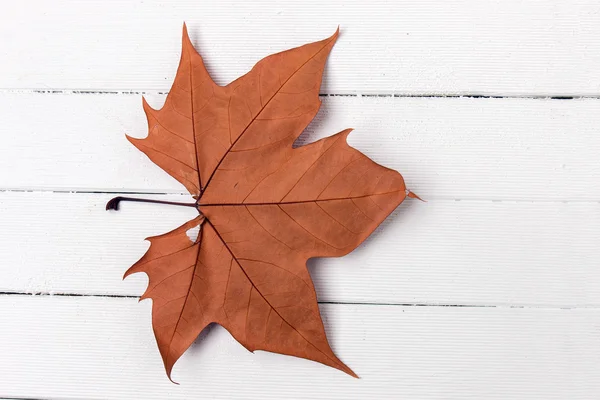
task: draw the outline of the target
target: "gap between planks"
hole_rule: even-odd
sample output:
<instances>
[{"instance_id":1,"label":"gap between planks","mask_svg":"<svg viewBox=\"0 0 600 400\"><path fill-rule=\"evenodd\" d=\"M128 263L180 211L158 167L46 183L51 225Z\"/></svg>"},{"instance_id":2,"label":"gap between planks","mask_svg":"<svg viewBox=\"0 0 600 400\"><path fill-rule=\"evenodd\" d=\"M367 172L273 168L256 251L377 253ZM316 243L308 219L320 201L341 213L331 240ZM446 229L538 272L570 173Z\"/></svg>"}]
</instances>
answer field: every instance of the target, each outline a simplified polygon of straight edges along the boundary
<instances>
[{"instance_id":1,"label":"gap between planks","mask_svg":"<svg viewBox=\"0 0 600 400\"><path fill-rule=\"evenodd\" d=\"M491 94L462 92L442 93L431 93L425 92L414 94L392 93L320 93L319 97L348 97L367 98L371 97L380 98L454 98L471 98L494 99L522 99L545 100L568 100L591 99L600 99L600 94L596 95L576 95L555 94L539 95L531 94L513 95ZM75 89L34 89L24 88L18 89L0 88L0 93L21 94L31 94L29 93L44 94L91 95L167 95L169 91L156 91L152 90L142 91L120 90L84 89L79 90Z\"/></svg>"},{"instance_id":2,"label":"gap between planks","mask_svg":"<svg viewBox=\"0 0 600 400\"><path fill-rule=\"evenodd\" d=\"M76 194L97 194L116 195L159 196L168 196L179 195L183 197L192 197L187 193L182 191L164 192L151 192L119 190L105 190L99 189L95 190L85 189L65 189L41 188L4 188L0 190L0 194L5 193L29 193L33 194L37 193ZM426 202L435 201L476 202L509 203L542 204L600 204L600 200L532 200L513 198L495 199L470 197L472 198L457 198L445 196L429 196L422 200ZM404 201L411 201L410 198Z\"/></svg>"},{"instance_id":3,"label":"gap between planks","mask_svg":"<svg viewBox=\"0 0 600 400\"><path fill-rule=\"evenodd\" d=\"M566 307L546 305L524 304L509 305L501 304L456 304L434 303L400 303L378 302L351 302L329 301L318 301L318 304L322 304L348 306L385 306L408 307L454 308L485 308L508 309L539 309L562 310L595 309L600 309L599 305L582 305ZM37 296L48 297L85 297L96 298L119 299L139 299L139 296L126 295L104 294L65 293L43 292L34 292L30 293L22 292L8 292L0 292L0 296L16 296L33 297Z\"/></svg>"},{"instance_id":4,"label":"gap between planks","mask_svg":"<svg viewBox=\"0 0 600 400\"><path fill-rule=\"evenodd\" d=\"M54 400L49 398L30 397L0 397L0 400Z\"/></svg>"}]
</instances>

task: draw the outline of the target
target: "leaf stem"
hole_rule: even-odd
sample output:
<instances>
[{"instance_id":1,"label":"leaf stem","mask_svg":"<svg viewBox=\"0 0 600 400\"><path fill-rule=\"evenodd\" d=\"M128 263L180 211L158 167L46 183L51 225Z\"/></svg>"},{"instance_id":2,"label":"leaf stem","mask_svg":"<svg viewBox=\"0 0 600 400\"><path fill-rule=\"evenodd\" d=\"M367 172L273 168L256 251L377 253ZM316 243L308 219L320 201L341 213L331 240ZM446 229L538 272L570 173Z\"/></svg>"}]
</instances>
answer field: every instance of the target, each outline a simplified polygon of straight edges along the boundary
<instances>
[{"instance_id":1,"label":"leaf stem","mask_svg":"<svg viewBox=\"0 0 600 400\"><path fill-rule=\"evenodd\" d=\"M196 207L198 205L195 203L182 203L178 202L166 201L147 199L126 197L121 196L117 196L109 201L106 205L106 210L119 210L119 203L123 201L152 203L173 205L180 206L192 207Z\"/></svg>"}]
</instances>

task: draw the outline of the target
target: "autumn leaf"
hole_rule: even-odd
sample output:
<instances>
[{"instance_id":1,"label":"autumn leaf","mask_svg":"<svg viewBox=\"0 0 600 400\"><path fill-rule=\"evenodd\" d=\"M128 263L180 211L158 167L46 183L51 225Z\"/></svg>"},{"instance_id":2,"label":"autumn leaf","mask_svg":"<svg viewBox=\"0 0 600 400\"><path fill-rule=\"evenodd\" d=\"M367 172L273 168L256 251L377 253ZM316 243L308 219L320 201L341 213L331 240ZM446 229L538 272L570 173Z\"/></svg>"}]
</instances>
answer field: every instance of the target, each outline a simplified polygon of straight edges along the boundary
<instances>
[{"instance_id":1,"label":"autumn leaf","mask_svg":"<svg viewBox=\"0 0 600 400\"><path fill-rule=\"evenodd\" d=\"M124 274L144 272L149 276L148 288L141 298L152 298L152 324L168 377L175 363L207 325L218 322L249 351L264 350L313 360L338 369L356 377L353 371L338 359L329 346L321 319L314 287L306 267L308 258L343 256L357 247L410 193L399 173L379 165L346 143L350 129L296 149L291 146L320 109L319 89L326 60L338 36L338 32L326 39L266 57L255 65L250 72L226 86L218 86L210 77L201 58L191 43L184 24L182 55L174 83L161 110L154 110L144 100L143 107L147 116L149 133L146 139L128 138L138 149L187 188L196 201L184 205L196 207L200 215L169 233L149 238L151 244L146 254ZM198 226L200 231L192 242L186 232ZM121 197L110 201L106 209L117 209Z\"/></svg>"}]
</instances>

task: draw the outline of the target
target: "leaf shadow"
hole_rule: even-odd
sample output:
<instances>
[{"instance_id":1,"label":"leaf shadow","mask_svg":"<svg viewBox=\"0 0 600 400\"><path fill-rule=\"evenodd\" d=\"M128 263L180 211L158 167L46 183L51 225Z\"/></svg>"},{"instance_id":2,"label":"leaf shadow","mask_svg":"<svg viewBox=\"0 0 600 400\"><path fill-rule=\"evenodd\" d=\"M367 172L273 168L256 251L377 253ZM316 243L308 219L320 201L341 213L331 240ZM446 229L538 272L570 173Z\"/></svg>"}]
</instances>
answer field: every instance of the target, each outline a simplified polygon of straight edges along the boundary
<instances>
[{"instance_id":1,"label":"leaf shadow","mask_svg":"<svg viewBox=\"0 0 600 400\"><path fill-rule=\"evenodd\" d=\"M210 333L216 329L218 324L214 323L211 323L205 327L200 333L186 352L187 353L194 354L194 356L201 351L202 343L207 340L207 338L210 334Z\"/></svg>"}]
</instances>

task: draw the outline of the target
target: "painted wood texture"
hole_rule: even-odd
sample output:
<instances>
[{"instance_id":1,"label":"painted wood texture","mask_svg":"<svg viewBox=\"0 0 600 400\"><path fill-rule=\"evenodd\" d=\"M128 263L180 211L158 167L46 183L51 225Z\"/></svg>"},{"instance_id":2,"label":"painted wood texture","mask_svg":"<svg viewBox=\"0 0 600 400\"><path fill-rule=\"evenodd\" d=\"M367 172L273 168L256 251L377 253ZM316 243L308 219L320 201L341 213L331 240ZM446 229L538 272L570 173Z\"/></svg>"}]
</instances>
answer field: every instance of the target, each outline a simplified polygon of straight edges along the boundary
<instances>
[{"instance_id":1,"label":"painted wood texture","mask_svg":"<svg viewBox=\"0 0 600 400\"><path fill-rule=\"evenodd\" d=\"M557 307L600 307L600 246L600 204L596 202L527 202L453 201L439 200L426 203L407 201L398 208L363 245L345 257L312 259L309 263L320 301L329 302ZM24 193L0 193L0 231L4 233L0 248L5 268L0 269L0 292L139 296L145 290L147 279L144 274L133 275L121 282L124 271L142 256L149 245L143 238L170 231L196 215L193 209L157 205L124 203L118 213L104 211L104 205L115 194L54 193L44 192ZM153 196L153 198L188 202L188 196Z\"/></svg>"},{"instance_id":2,"label":"painted wood texture","mask_svg":"<svg viewBox=\"0 0 600 400\"><path fill-rule=\"evenodd\" d=\"M469 399L596 399L600 397L600 24L600 3L592 0L329 1L83 1L22 0L0 6L0 276L0 398L37 399L294 398ZM135 301L147 283L143 274L121 281L122 274L149 246L142 238L168 231L194 216L194 210L144 204L124 204L119 214L103 211L106 200L121 193L188 202L185 189L130 145L123 134L141 137L147 135L140 95L159 108L171 85L179 58L181 23L185 21L215 80L222 85L246 72L262 56L330 35L339 23L342 32L325 72L320 112L299 141L301 145L352 127L349 143L380 163L402 172L408 187L429 202L406 201L362 246L344 258L309 260L330 342L336 353L362 377L359 381L312 362L262 352L248 353L217 325L202 335L173 370L179 387L166 380L150 325L150 302Z\"/></svg>"},{"instance_id":3,"label":"painted wood texture","mask_svg":"<svg viewBox=\"0 0 600 400\"><path fill-rule=\"evenodd\" d=\"M149 324L150 303L118 298L2 296L0 300L0 341L3 345L0 390L6 397L55 398L118 399L127 398L160 399L216 398L231 399L259 398L264 399L362 399L366 398L403 399L505 399L509 398L554 399L594 399L600 395L600 317L598 309L555 310L539 309L373 306L345 305L322 305L321 310L332 346L345 362L355 368L361 379L350 378L335 370L309 361L257 351L254 355L235 342L224 329L215 326L198 340L175 367L173 376L181 385L177 386L162 378L163 371Z\"/></svg>"},{"instance_id":4,"label":"painted wood texture","mask_svg":"<svg viewBox=\"0 0 600 400\"><path fill-rule=\"evenodd\" d=\"M320 112L301 138L303 142L316 140L348 128L354 128L347 141L376 161L402 173L409 188L426 199L483 199L487 200L600 201L600 185L589 184L600 180L600 101L596 99L564 100L507 98L499 99L460 98L324 97ZM159 192L184 193L185 188L149 160L126 140L125 134L144 138L147 128L139 94L53 94L0 92L0 109L5 111L0 131L4 141L0 151L0 169L11 172L0 175L0 188L14 189ZM151 105L160 106L165 96L150 95ZM25 110L36 118L24 116Z\"/></svg>"},{"instance_id":5,"label":"painted wood texture","mask_svg":"<svg viewBox=\"0 0 600 400\"><path fill-rule=\"evenodd\" d=\"M192 39L205 57L210 71L219 84L227 83L245 72L263 56L331 35L339 24L343 33L333 52L323 88L324 93L482 94L543 95L597 95L600 89L600 4L595 0L550 0L546 1L498 0L392 0L299 1L203 1L191 0L163 1L105 0L48 2L43 0L23 0L2 5L0 54L10 57L10 62L0 62L0 88L44 88L100 90L169 90L178 63L182 20L188 22Z\"/></svg>"}]
</instances>

